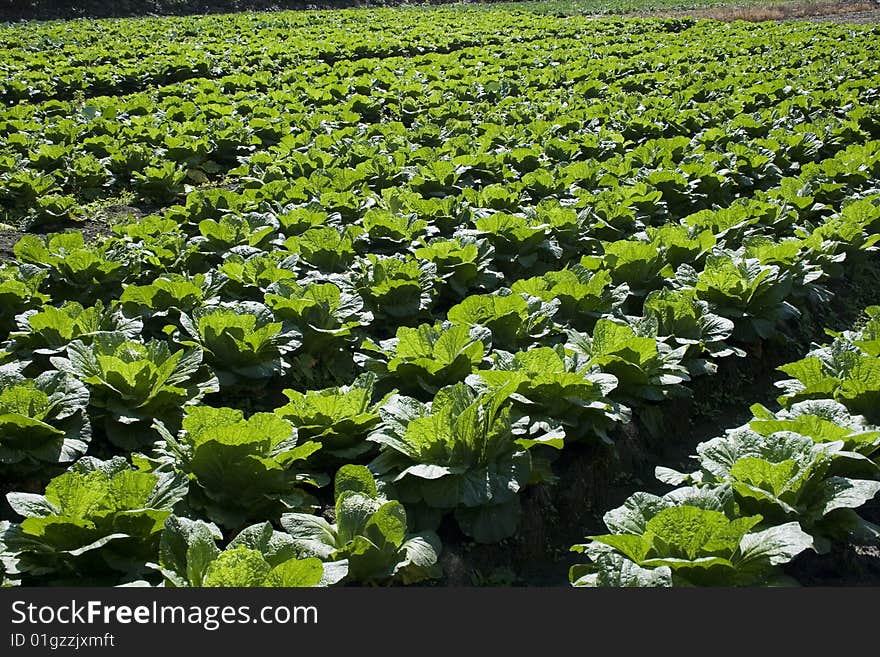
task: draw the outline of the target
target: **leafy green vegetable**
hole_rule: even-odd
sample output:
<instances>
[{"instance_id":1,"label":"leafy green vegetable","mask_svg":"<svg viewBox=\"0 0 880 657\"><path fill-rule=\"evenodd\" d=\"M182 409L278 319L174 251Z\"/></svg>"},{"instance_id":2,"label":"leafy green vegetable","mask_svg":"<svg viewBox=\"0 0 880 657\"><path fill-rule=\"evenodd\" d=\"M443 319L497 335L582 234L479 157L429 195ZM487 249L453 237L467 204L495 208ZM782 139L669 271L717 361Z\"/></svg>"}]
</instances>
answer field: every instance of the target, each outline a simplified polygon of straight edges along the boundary
<instances>
[{"instance_id":1,"label":"leafy green vegetable","mask_svg":"<svg viewBox=\"0 0 880 657\"><path fill-rule=\"evenodd\" d=\"M389 210L375 208L367 211L363 218L363 227L371 243L371 247L377 253L393 251L397 250L402 243L414 243L422 236L428 233L429 223L412 215L395 214Z\"/></svg>"},{"instance_id":2,"label":"leafy green vegetable","mask_svg":"<svg viewBox=\"0 0 880 657\"><path fill-rule=\"evenodd\" d=\"M54 462L61 431L91 416L91 454L123 454L146 472L186 471L194 490L175 512L194 522L223 521L231 532L208 542L219 551L248 523L278 523L286 511L320 512L333 525L330 495L305 492L351 461L395 462L380 476L375 503L405 497L408 532L430 526L446 533L455 521L482 541L511 534L519 498L537 504L544 527L568 523L580 473L573 458L607 449L598 440L674 439L682 397L701 384L740 397L743 377L707 378L748 349L755 359L801 343L816 317L867 299L880 238L880 58L874 57L880 35L870 28L769 22L756 26L680 18L646 21L551 15L558 10L454 7L409 12L248 14L93 23L26 22L4 27L0 106L0 261L0 335L0 392L12 410L8 432L46 456L3 465L6 489L35 491L71 461ZM877 480L879 309L784 376L781 411L755 410L752 431L782 443L790 437L833 454L823 479ZM820 543L852 519L849 508L818 515L803 486L777 487L780 459L755 453L733 474L799 510L785 516L769 503L745 539L776 520L801 523ZM93 351L94 373L63 375L90 390L88 406L61 420L53 416L52 391L35 385L75 344ZM416 461L366 437L379 431L393 390L418 398L425 416L406 423L433 437ZM611 549L575 581L617 584L682 584L675 567L640 564ZM213 406L236 407L242 415L215 424L242 440L173 450L166 436L188 445L181 419L198 399ZM216 583L265 583L268 552L249 542L216 558ZM351 582L393 583L401 517L394 511L387 554ZM4 542L0 547L0 583L54 584L50 576L24 575ZM293 436L313 444L289 468L278 462ZM465 469L433 478L400 473L417 466ZM505 446L487 458L477 446L495 432ZM127 344L102 352L96 340L119 333ZM536 488L525 498L525 484L554 484L553 465L564 491ZM537 545L533 521L516 540ZM496 581L505 574L481 569L474 580ZM449 383L472 401L449 403ZM492 422L464 422L450 407ZM732 491L731 523L744 515ZM99 583L139 583L110 573ZM154 420L166 428L153 452ZM232 475L211 470L213 452ZM693 475L660 472L681 485ZM454 553L446 580L459 581ZM507 394L495 412L486 398Z\"/></svg>"},{"instance_id":3,"label":"leafy green vegetable","mask_svg":"<svg viewBox=\"0 0 880 657\"><path fill-rule=\"evenodd\" d=\"M58 298L92 304L100 298L111 298L120 291L123 280L134 275L137 270L136 264L131 260L125 250L108 242L98 247L87 246L82 232L54 233L44 239L35 235L24 235L13 248L19 261L37 266L48 273L49 290Z\"/></svg>"},{"instance_id":4,"label":"leafy green vegetable","mask_svg":"<svg viewBox=\"0 0 880 657\"><path fill-rule=\"evenodd\" d=\"M788 405L811 399L833 399L842 403L852 412L862 414L872 422L880 422L880 358L865 355L857 346L842 339L837 339L831 345L813 350L805 358L782 366L778 369L793 378L775 382L784 393L778 398L779 404Z\"/></svg>"},{"instance_id":5,"label":"leafy green vegetable","mask_svg":"<svg viewBox=\"0 0 880 657\"><path fill-rule=\"evenodd\" d=\"M176 428L186 406L197 403L204 395L218 390L218 380L202 368L203 353L198 349L183 349L172 352L167 342L155 340L145 343L129 340L123 333L102 333L93 337L89 345L77 339L68 346L65 357L52 357L51 362L58 370L71 374L86 384L90 393L90 408L94 415L102 419L102 426L109 440L114 444L125 449L137 449L157 439L150 425L158 419Z\"/></svg>"},{"instance_id":6,"label":"leafy green vegetable","mask_svg":"<svg viewBox=\"0 0 880 657\"><path fill-rule=\"evenodd\" d=\"M559 301L559 308L554 319L567 322L570 326L583 330L591 329L597 319L614 313L626 300L629 290L626 284L611 288L611 275L606 271L591 272L580 265L576 264L570 268L549 272L540 277L516 281L511 287L513 293L537 297L546 302Z\"/></svg>"},{"instance_id":7,"label":"leafy green vegetable","mask_svg":"<svg viewBox=\"0 0 880 657\"><path fill-rule=\"evenodd\" d=\"M734 334L734 321L711 312L708 302L698 299L694 290L690 289L673 290L664 289L651 292L646 298L644 304L644 316L658 323L656 331L659 337L676 346L686 345L688 358L697 358L707 355L717 359L732 355L745 356L745 351L724 342Z\"/></svg>"},{"instance_id":8,"label":"leafy green vegetable","mask_svg":"<svg viewBox=\"0 0 880 657\"><path fill-rule=\"evenodd\" d=\"M389 320L395 322L411 322L423 316L430 307L435 297L436 266L429 262L420 262L412 258L381 257L369 253L364 260L360 260L353 275L356 287L377 320Z\"/></svg>"},{"instance_id":9,"label":"leafy green vegetable","mask_svg":"<svg viewBox=\"0 0 880 657\"><path fill-rule=\"evenodd\" d=\"M434 532L410 533L407 528L407 514L403 505L395 500L388 500L378 491L372 475L364 466L346 465L338 470L335 481L335 523L331 524L322 517L299 513L283 514L281 524L293 538L293 543L301 554L317 557L325 561L346 561L348 570L346 580L365 584L401 582L407 584L438 578L441 573L438 561L440 541Z\"/></svg>"},{"instance_id":10,"label":"leafy green vegetable","mask_svg":"<svg viewBox=\"0 0 880 657\"><path fill-rule=\"evenodd\" d=\"M478 218L474 222L475 228L473 235L487 240L495 249L495 261L499 269L509 277L514 276L519 273L533 271L539 261L553 262L562 253L558 245L549 238L549 225L545 223L531 224L527 218L504 212L497 212L487 216ZM502 192L501 197L505 202L511 198Z\"/></svg>"},{"instance_id":11,"label":"leafy green vegetable","mask_svg":"<svg viewBox=\"0 0 880 657\"><path fill-rule=\"evenodd\" d=\"M282 356L299 347L301 334L294 328L275 321L271 311L263 304L245 301L223 303L216 306L203 306L195 309L191 316L181 315L180 322L189 339L180 331L175 333L175 338L181 345L203 349L207 362L214 368L221 386L236 383L242 380L257 380L266 379L282 373L290 366Z\"/></svg>"},{"instance_id":12,"label":"leafy green vegetable","mask_svg":"<svg viewBox=\"0 0 880 657\"><path fill-rule=\"evenodd\" d=\"M196 240L199 250L210 253L222 253L235 247L241 246L261 250L269 245L279 227L277 220L269 214L250 213L245 215L225 214L219 220L205 219L198 223L200 235Z\"/></svg>"},{"instance_id":13,"label":"leafy green vegetable","mask_svg":"<svg viewBox=\"0 0 880 657\"><path fill-rule=\"evenodd\" d=\"M395 337L377 344L367 339L361 344L363 366L403 391L420 396L432 395L444 386L461 381L478 366L491 345L491 336L488 329L457 324L453 325L438 323L434 325L423 324L415 328L400 326Z\"/></svg>"},{"instance_id":14,"label":"leafy green vegetable","mask_svg":"<svg viewBox=\"0 0 880 657\"><path fill-rule=\"evenodd\" d=\"M126 286L119 299L120 304L128 316L133 317L140 316L146 319L165 318L174 313L191 313L197 306L211 304L216 298L216 287L209 275L197 274L191 277L181 274L167 274L153 280L148 284Z\"/></svg>"},{"instance_id":15,"label":"leafy green vegetable","mask_svg":"<svg viewBox=\"0 0 880 657\"><path fill-rule=\"evenodd\" d=\"M140 196L146 200L161 204L173 201L185 191L186 172L173 161L167 161L155 166L147 166L142 172L138 171L133 172L134 187Z\"/></svg>"},{"instance_id":16,"label":"leafy green vegetable","mask_svg":"<svg viewBox=\"0 0 880 657\"><path fill-rule=\"evenodd\" d=\"M567 347L588 358L589 364L598 366L601 371L614 375L618 381L615 396L625 403L634 404L640 400L659 401L673 395L682 393L682 383L690 379L687 369L681 363L687 349L687 345L673 349L663 342L659 342L652 337L640 336L629 326L604 317L597 322L592 336L570 330Z\"/></svg>"},{"instance_id":17,"label":"leafy green vegetable","mask_svg":"<svg viewBox=\"0 0 880 657\"><path fill-rule=\"evenodd\" d=\"M715 245L718 238L710 229L697 232L684 226L671 223L656 227L651 226L646 229L647 234L652 244L660 249L666 260L674 269L685 263L693 265L702 261Z\"/></svg>"},{"instance_id":18,"label":"leafy green vegetable","mask_svg":"<svg viewBox=\"0 0 880 657\"><path fill-rule=\"evenodd\" d=\"M620 507L605 514L604 519L610 534L589 537L592 542L572 547L574 551L585 553L592 563L571 568L571 582L583 586L618 586L621 580L652 585L754 586L782 581L779 567L812 545L812 540L794 521L760 530L761 515L740 516L733 513L729 494L709 489L681 488L661 497L645 493L635 493Z\"/></svg>"},{"instance_id":19,"label":"leafy green vegetable","mask_svg":"<svg viewBox=\"0 0 880 657\"><path fill-rule=\"evenodd\" d=\"M607 396L617 387L617 379L612 375L602 373L585 358L565 351L560 345L554 348L541 347L514 354L495 352L492 369L484 369L467 378L469 385L484 385L492 389L503 388L512 382L517 385L511 397L518 412L528 417L532 433L537 433L541 427L560 426L567 440L578 440L596 436L607 442L612 442L608 433L616 424L629 421L629 409L611 401Z\"/></svg>"},{"instance_id":20,"label":"leafy green vegetable","mask_svg":"<svg viewBox=\"0 0 880 657\"><path fill-rule=\"evenodd\" d=\"M853 452L870 457L880 448L880 427L874 427L868 424L863 416L851 415L843 404L830 400L809 400L793 404L787 409L773 412L758 404L751 407L754 418L748 425L750 429L764 436L769 436L775 433L790 432L809 437L816 443L830 443L840 441L845 451Z\"/></svg>"},{"instance_id":21,"label":"leafy green vegetable","mask_svg":"<svg viewBox=\"0 0 880 657\"><path fill-rule=\"evenodd\" d=\"M300 439L317 441L323 447L315 456L318 460L351 461L362 456L373 449L374 445L366 441L367 435L380 421L379 410L389 398L391 393L373 404L374 389L377 378L375 374L365 372L349 386L338 387L302 393L288 388L284 392L290 402L274 411L281 417L289 421L296 427Z\"/></svg>"},{"instance_id":22,"label":"leafy green vegetable","mask_svg":"<svg viewBox=\"0 0 880 657\"><path fill-rule=\"evenodd\" d=\"M371 470L394 485L404 503L423 503L430 508L453 511L461 530L480 542L496 542L514 534L519 521L520 503L517 492L528 483L531 473L531 460L528 449L543 442L558 440L558 434L529 435L527 422L515 422L511 415L509 399L515 388L514 382L479 396L462 383L440 389L429 406L396 394L380 410L382 425L370 435L369 439L380 444L382 452L370 465Z\"/></svg>"},{"instance_id":23,"label":"leafy green vegetable","mask_svg":"<svg viewBox=\"0 0 880 657\"><path fill-rule=\"evenodd\" d=\"M322 272L339 272L343 271L352 265L356 254L355 245L361 235L362 228L355 226L350 226L343 230L338 229L332 226L323 226L310 229L299 235L288 238L284 244L287 249L294 253L299 254L302 260Z\"/></svg>"},{"instance_id":24,"label":"leafy green vegetable","mask_svg":"<svg viewBox=\"0 0 880 657\"><path fill-rule=\"evenodd\" d=\"M444 282L441 291L457 300L461 300L470 293L493 290L500 286L504 276L493 268L494 248L486 240L465 236L461 236L449 239L436 237L413 251L417 258L433 263L437 269L437 276Z\"/></svg>"},{"instance_id":25,"label":"leafy green vegetable","mask_svg":"<svg viewBox=\"0 0 880 657\"><path fill-rule=\"evenodd\" d=\"M163 468L186 473L195 484L190 490L189 502L204 511L210 519L226 527L238 527L250 519L277 517L280 510L304 507L312 504L311 496L299 487L304 484L320 485L324 478L303 470L303 462L321 447L320 442L308 441L299 444L295 427L289 422L272 413L257 413L246 419L241 411L230 408L215 408L207 406L192 406L183 419L181 432L175 438L160 421L153 425L163 438L157 445L157 457Z\"/></svg>"},{"instance_id":26,"label":"leafy green vegetable","mask_svg":"<svg viewBox=\"0 0 880 657\"><path fill-rule=\"evenodd\" d=\"M185 270L197 271L205 267L203 255L198 253L197 245L191 242L189 236L175 220L167 216L150 215L134 222L116 224L111 228L117 236L117 244L121 244L142 266L144 272L166 275Z\"/></svg>"},{"instance_id":27,"label":"leafy green vegetable","mask_svg":"<svg viewBox=\"0 0 880 657\"><path fill-rule=\"evenodd\" d=\"M840 441L817 443L810 438L786 432L761 435L744 427L699 445L697 451L701 471L687 478L701 485L730 485L742 513L759 513L765 521L777 524L795 520L814 537L818 546L827 551L827 539L844 538L851 534L876 532L854 513L853 509L870 500L880 489L880 482L854 478L835 474L835 462L846 457Z\"/></svg>"},{"instance_id":28,"label":"leafy green vegetable","mask_svg":"<svg viewBox=\"0 0 880 657\"><path fill-rule=\"evenodd\" d=\"M642 297L649 291L657 288L663 279L672 276L673 272L672 266L667 262L662 251L655 245L637 241L620 240L604 244L605 253L602 257L602 265L611 275L611 279L616 285L627 284L631 292ZM591 265L593 261L588 257L581 261Z\"/></svg>"},{"instance_id":29,"label":"leafy green vegetable","mask_svg":"<svg viewBox=\"0 0 880 657\"><path fill-rule=\"evenodd\" d=\"M303 334L303 350L318 355L322 349L335 342L349 342L355 329L369 325L373 318L372 313L364 309L364 302L346 281L320 283L314 282L303 286L292 280L282 280L269 286L265 295L266 304L280 320L294 324Z\"/></svg>"},{"instance_id":30,"label":"leafy green vegetable","mask_svg":"<svg viewBox=\"0 0 880 657\"><path fill-rule=\"evenodd\" d=\"M14 511L25 519L20 523L8 526L1 540L15 554L20 570L32 577L45 577L63 583L82 583L78 578L87 577L91 581L114 584L145 571L147 562L157 552L163 524L187 491L186 480L170 474L156 474L132 468L123 456L104 461L84 456L65 473L56 477L46 486L45 495L25 493L9 493L6 498Z\"/></svg>"},{"instance_id":31,"label":"leafy green vegetable","mask_svg":"<svg viewBox=\"0 0 880 657\"><path fill-rule=\"evenodd\" d=\"M274 284L294 283L299 275L299 257L284 251L275 251L268 253L255 253L246 257L238 253L230 253L218 268L219 281L224 294L236 299L261 301L268 288Z\"/></svg>"},{"instance_id":32,"label":"leafy green vegetable","mask_svg":"<svg viewBox=\"0 0 880 657\"><path fill-rule=\"evenodd\" d=\"M0 265L0 338L5 339L10 331L16 327L15 318L17 314L37 307L49 301L49 296L40 291L41 286L46 277L47 273L32 265L13 266L4 263Z\"/></svg>"},{"instance_id":33,"label":"leafy green vegetable","mask_svg":"<svg viewBox=\"0 0 880 657\"><path fill-rule=\"evenodd\" d=\"M560 305L559 300L543 301L537 297L533 297L523 294L514 294L505 287L493 294L475 295L467 297L460 303L450 308L447 314L448 320L454 323L488 328L491 332L493 344L501 348L514 351L520 348L526 348L536 341L548 335L553 328L552 320Z\"/></svg>"},{"instance_id":34,"label":"leafy green vegetable","mask_svg":"<svg viewBox=\"0 0 880 657\"><path fill-rule=\"evenodd\" d=\"M0 468L8 476L12 473L23 476L51 464L64 464L72 462L84 454L91 439L91 427L85 411L90 398L87 388L75 378L61 372L47 371L30 380L18 373L0 373Z\"/></svg>"},{"instance_id":35,"label":"leafy green vegetable","mask_svg":"<svg viewBox=\"0 0 880 657\"><path fill-rule=\"evenodd\" d=\"M18 330L10 334L15 351L24 357L41 356L51 356L64 351L69 344L75 340L88 344L95 336L108 333L120 333L131 339L137 338L143 328L143 323L139 320L126 318L117 310L106 308L99 299L93 307L86 308L74 301L66 302L57 308L49 305L23 313L16 318Z\"/></svg>"},{"instance_id":36,"label":"leafy green vegetable","mask_svg":"<svg viewBox=\"0 0 880 657\"><path fill-rule=\"evenodd\" d=\"M282 532L275 531L268 522L244 528L222 551L215 542L224 538L215 525L202 521L172 516L165 521L159 548L159 563L150 565L163 574L166 586L178 587L308 587L336 583L327 580L327 576L334 578L332 571L328 573L319 559L312 557L300 559L293 539Z\"/></svg>"},{"instance_id":37,"label":"leafy green vegetable","mask_svg":"<svg viewBox=\"0 0 880 657\"><path fill-rule=\"evenodd\" d=\"M791 293L793 285L792 276L775 265L762 265L757 258L739 258L729 255L714 255L707 258L704 270L698 274L687 265L682 265L676 273L679 282L694 289L698 299L708 302L713 312L734 322L735 326L733 337L744 342L752 342L772 336L779 322L799 316L800 312L785 299Z\"/></svg>"}]
</instances>

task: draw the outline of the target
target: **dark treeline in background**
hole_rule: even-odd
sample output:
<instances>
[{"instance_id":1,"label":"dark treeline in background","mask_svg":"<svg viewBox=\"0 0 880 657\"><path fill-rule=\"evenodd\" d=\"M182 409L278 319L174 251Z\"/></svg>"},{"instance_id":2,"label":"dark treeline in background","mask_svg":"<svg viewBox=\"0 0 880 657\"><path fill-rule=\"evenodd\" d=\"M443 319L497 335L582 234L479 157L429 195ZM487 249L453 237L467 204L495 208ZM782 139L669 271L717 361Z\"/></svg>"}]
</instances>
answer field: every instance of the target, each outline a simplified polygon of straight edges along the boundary
<instances>
[{"instance_id":1,"label":"dark treeline in background","mask_svg":"<svg viewBox=\"0 0 880 657\"><path fill-rule=\"evenodd\" d=\"M124 17L154 15L180 15L292 9L325 9L367 6L393 6L407 4L443 4L458 0L0 0L0 21L11 21L35 19Z\"/></svg>"}]
</instances>

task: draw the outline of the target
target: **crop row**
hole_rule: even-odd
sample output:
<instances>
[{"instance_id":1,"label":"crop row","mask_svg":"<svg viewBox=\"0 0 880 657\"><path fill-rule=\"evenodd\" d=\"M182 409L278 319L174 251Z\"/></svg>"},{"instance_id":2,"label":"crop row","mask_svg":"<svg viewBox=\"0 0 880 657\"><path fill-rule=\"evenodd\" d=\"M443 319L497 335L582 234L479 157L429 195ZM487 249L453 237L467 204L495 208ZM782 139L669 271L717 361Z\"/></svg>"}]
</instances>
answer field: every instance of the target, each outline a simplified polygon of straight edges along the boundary
<instances>
[{"instance_id":1,"label":"crop row","mask_svg":"<svg viewBox=\"0 0 880 657\"><path fill-rule=\"evenodd\" d=\"M764 41L742 26L732 39L729 26L709 23L671 34L658 22L605 24L575 37L554 34L553 40L468 47L452 53L307 63L278 71L267 69L213 79L198 79L128 96L14 106L0 113L0 200L10 217L26 217L30 223L57 222L82 215L81 204L130 190L148 202L166 204L180 198L192 185L211 184L231 174L230 184L280 178L299 182L299 196L321 200L314 187L363 192L359 211L380 200L383 188L411 187L420 167L441 160L441 167L477 169L459 186L526 185L530 194L519 205L535 204L534 197L562 196L573 172L587 188L607 188L623 177L670 196L677 214L729 201L797 173L803 163L832 156L847 145L877 138L876 67L859 42L782 28L778 37L803 44L799 58L763 46ZM455 175L445 187L414 186L423 195L456 194ZM359 172L334 181L330 173L360 166ZM570 173L559 170L572 163L587 164Z\"/></svg>"},{"instance_id":2,"label":"crop row","mask_svg":"<svg viewBox=\"0 0 880 657\"><path fill-rule=\"evenodd\" d=\"M416 520L411 531L432 531L451 512L463 532L482 542L498 541L517 531L520 488L549 478L554 453L572 441L612 441L614 427L672 395L685 394L690 377L713 372L717 358L743 353L743 347L774 336L802 305L827 297L820 281L872 243L880 216L875 195L850 203L806 236L774 240L760 218L743 213L723 230L692 231L684 224L646 230L642 240L596 241L604 253L548 269L566 250L545 245L530 254L521 243L496 260L500 238L547 237L548 227L505 212L485 217L513 231L434 238L407 255L353 254L343 273L333 269L344 253L337 238L357 228L310 228L330 241L311 240L319 248L289 254L271 241L274 226L255 226L236 213L199 221L199 236L174 235L192 225L161 218L116 227L119 235L90 247L78 232L22 239L15 248L20 264L3 267L6 308L18 312L6 343L4 401L8 480L26 480L76 460L64 481L134 472L124 458L100 464L84 454L132 454L146 495L156 493L159 478L174 489L190 515L234 531L251 522L319 509L318 489L350 462L366 463ZM205 398L269 397L285 381L288 404L246 417L239 409L205 406ZM54 577L96 575L76 558L47 570L27 567L29 573ZM517 279L494 268L512 264L545 274ZM418 324L438 310L440 296L453 298L443 320ZM52 559L83 546L47 541ZM108 530L96 524L85 535L101 544ZM87 507L55 514L81 521ZM326 218L326 214L302 207L296 216ZM226 241L229 235L246 235L246 243L235 246ZM338 382L328 389L311 389L315 381ZM90 497L93 485L70 483ZM421 251L437 254L445 273ZM162 522L155 522L150 533L157 541ZM14 495L9 499L19 514L24 507Z\"/></svg>"},{"instance_id":3,"label":"crop row","mask_svg":"<svg viewBox=\"0 0 880 657\"><path fill-rule=\"evenodd\" d=\"M573 567L570 576L574 586L724 586L792 583L781 568L808 548L826 554L834 542L877 540L880 528L859 516L855 510L880 492L878 454L880 438L880 307L867 308L867 320L861 330L833 334L833 343L814 347L806 357L778 368L792 378L779 381L781 410L774 412L759 404L752 406L753 420L699 445L694 456L699 468L685 474L663 467L656 468L657 479L675 488L661 496L638 491L603 517L610 534L589 537L592 541L572 548L589 556L589 563Z\"/></svg>"},{"instance_id":4,"label":"crop row","mask_svg":"<svg viewBox=\"0 0 880 657\"><path fill-rule=\"evenodd\" d=\"M479 9L468 12L433 10L426 16L421 11L356 11L325 13L287 12L275 14L243 13L223 16L84 22L71 29L71 23L52 23L0 28L0 58L4 81L0 87L0 100L7 104L123 95L185 80L286 71L306 63L450 52L467 47L530 41L554 36L567 37L582 35L587 24L585 20L558 21L528 13L496 12L490 16Z\"/></svg>"}]
</instances>

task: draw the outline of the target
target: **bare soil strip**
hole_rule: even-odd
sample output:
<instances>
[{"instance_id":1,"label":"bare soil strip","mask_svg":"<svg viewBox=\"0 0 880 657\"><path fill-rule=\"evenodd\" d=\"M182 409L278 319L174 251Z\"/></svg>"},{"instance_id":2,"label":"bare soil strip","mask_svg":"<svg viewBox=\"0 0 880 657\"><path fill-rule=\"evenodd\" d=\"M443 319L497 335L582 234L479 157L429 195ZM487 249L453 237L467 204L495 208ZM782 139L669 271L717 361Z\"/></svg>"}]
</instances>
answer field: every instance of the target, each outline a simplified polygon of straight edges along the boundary
<instances>
[{"instance_id":1,"label":"bare soil strip","mask_svg":"<svg viewBox=\"0 0 880 657\"><path fill-rule=\"evenodd\" d=\"M876 0L856 0L852 1L830 0L808 0L801 2L787 2L762 6L727 6L689 10L638 12L628 16L688 17L726 21L745 21L754 22L795 20L815 22L832 22L852 24L871 24L880 23L880 3Z\"/></svg>"}]
</instances>

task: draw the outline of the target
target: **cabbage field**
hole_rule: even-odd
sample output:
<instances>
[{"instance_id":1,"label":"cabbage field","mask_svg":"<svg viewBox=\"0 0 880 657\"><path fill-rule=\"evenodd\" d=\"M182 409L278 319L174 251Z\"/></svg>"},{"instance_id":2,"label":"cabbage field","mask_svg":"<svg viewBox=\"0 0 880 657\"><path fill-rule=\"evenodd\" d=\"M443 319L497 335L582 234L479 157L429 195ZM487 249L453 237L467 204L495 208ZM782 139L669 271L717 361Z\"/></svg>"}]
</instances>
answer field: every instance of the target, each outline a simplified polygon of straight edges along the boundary
<instances>
[{"instance_id":1,"label":"cabbage field","mask_svg":"<svg viewBox=\"0 0 880 657\"><path fill-rule=\"evenodd\" d=\"M454 570L478 571L471 583L504 583L510 550L530 541L556 571L541 583L562 586L735 586L809 583L795 565L857 548L880 561L880 304L880 179L880 28L872 26L556 16L504 5L31 23L0 27L0 489L0 585L219 586L444 585L458 582ZM625 463L630 452L650 455L653 482L612 467L598 488L618 491L569 503L536 536L533 504L572 490L571 473L592 463ZM715 403L749 414L702 437L680 431L681 419ZM770 372L770 396L751 376L763 362ZM677 444L688 467L661 459L662 450Z\"/></svg>"}]
</instances>

